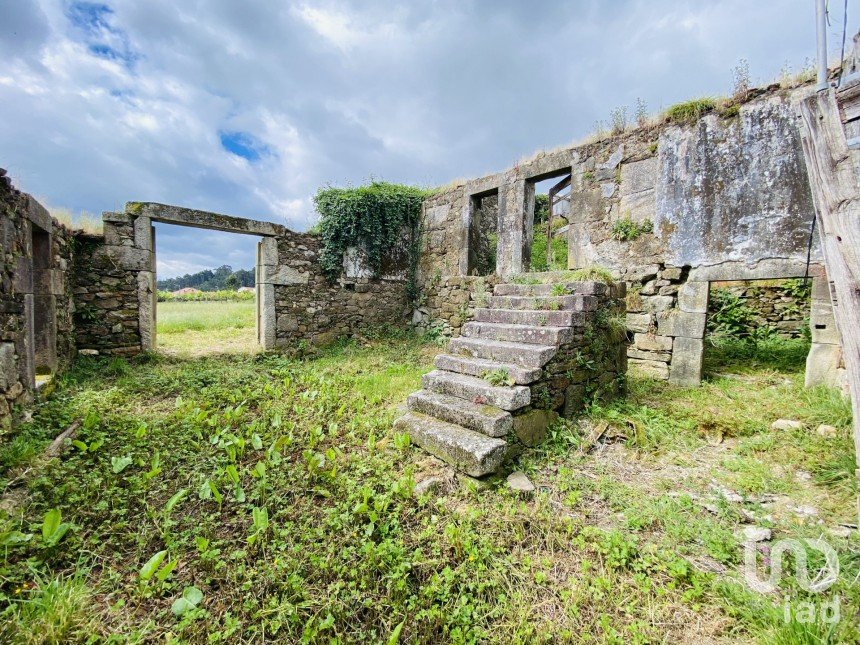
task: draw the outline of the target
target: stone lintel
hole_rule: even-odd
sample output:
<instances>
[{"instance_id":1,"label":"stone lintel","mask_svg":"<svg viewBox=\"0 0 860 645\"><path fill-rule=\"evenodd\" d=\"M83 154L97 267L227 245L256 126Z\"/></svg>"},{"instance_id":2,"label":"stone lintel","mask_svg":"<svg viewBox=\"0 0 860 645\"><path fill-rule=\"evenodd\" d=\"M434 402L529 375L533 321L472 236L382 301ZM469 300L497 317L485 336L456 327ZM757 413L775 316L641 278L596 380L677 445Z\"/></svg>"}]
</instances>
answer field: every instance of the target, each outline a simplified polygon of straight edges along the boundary
<instances>
[{"instance_id":1,"label":"stone lintel","mask_svg":"<svg viewBox=\"0 0 860 645\"><path fill-rule=\"evenodd\" d=\"M52 217L46 208L30 195L26 195L27 200L26 217L34 224L46 232L52 233Z\"/></svg>"},{"instance_id":2,"label":"stone lintel","mask_svg":"<svg viewBox=\"0 0 860 645\"><path fill-rule=\"evenodd\" d=\"M806 261L801 259L779 258L766 258L750 264L740 261L731 261L713 265L702 265L691 270L689 280L694 282L703 281L733 281L790 278L804 277L806 269ZM809 275L813 277L824 275L824 269L822 265L814 263L809 265Z\"/></svg>"},{"instance_id":3,"label":"stone lintel","mask_svg":"<svg viewBox=\"0 0 860 645\"><path fill-rule=\"evenodd\" d=\"M292 232L284 226L276 223L255 220L170 205L148 202L127 202L125 209L126 214L138 217L145 216L156 222L182 225L204 229L263 236L267 237L284 236Z\"/></svg>"}]
</instances>

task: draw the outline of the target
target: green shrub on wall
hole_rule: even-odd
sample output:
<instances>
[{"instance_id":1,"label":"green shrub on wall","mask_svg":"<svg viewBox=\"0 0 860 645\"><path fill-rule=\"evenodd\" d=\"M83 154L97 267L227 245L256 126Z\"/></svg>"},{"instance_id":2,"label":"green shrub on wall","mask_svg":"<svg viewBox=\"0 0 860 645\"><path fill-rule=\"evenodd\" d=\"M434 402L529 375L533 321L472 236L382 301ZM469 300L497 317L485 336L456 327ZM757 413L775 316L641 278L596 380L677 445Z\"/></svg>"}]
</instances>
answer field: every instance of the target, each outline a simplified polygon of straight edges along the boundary
<instances>
[{"instance_id":1,"label":"green shrub on wall","mask_svg":"<svg viewBox=\"0 0 860 645\"><path fill-rule=\"evenodd\" d=\"M318 228L322 241L320 260L321 267L328 278L333 281L340 275L343 267L343 254L350 246L363 249L370 269L378 275L380 271L384 252L410 245L410 256L417 254L416 238L422 203L432 192L416 187L374 181L366 186L343 188L320 188L314 199L316 208L321 217ZM404 239L404 231L408 231L411 239ZM410 257L410 268L414 265L414 258Z\"/></svg>"}]
</instances>

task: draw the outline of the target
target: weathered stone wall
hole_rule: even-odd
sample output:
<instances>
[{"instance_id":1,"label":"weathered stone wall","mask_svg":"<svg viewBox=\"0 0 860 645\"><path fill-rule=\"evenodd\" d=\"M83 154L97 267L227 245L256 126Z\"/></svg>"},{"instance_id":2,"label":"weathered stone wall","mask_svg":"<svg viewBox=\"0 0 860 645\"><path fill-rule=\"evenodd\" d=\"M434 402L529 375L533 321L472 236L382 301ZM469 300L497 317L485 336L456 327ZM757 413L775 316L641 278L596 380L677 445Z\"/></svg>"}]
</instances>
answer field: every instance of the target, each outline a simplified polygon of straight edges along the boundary
<instances>
[{"instance_id":1,"label":"weathered stone wall","mask_svg":"<svg viewBox=\"0 0 860 645\"><path fill-rule=\"evenodd\" d=\"M788 281L763 281L717 282L712 283L708 311L709 328L713 317L717 312L719 299L715 297L717 289L728 294L750 312L748 324L743 333L750 334L759 329L765 328L784 338L797 338L802 336L809 323L811 303L811 284L804 290L801 278Z\"/></svg>"},{"instance_id":2,"label":"weathered stone wall","mask_svg":"<svg viewBox=\"0 0 860 645\"><path fill-rule=\"evenodd\" d=\"M0 299L0 427L8 427L14 413L14 407L32 401L37 374L55 373L65 368L73 358L75 349L72 328L73 305L70 287L66 274L73 251L72 239L68 230L51 218L48 212L32 197L14 189L4 171L0 169L0 248L2 252L2 263Z\"/></svg>"},{"instance_id":3,"label":"weathered stone wall","mask_svg":"<svg viewBox=\"0 0 860 645\"><path fill-rule=\"evenodd\" d=\"M484 277L472 276L448 276L444 277L439 274L434 274L425 283L421 293L418 305L412 313L412 324L421 329L437 328L440 332L448 336L459 336L462 325L470 319L472 311L477 307L486 307L487 298L492 294L493 287L498 281L498 277L494 275Z\"/></svg>"},{"instance_id":4,"label":"weathered stone wall","mask_svg":"<svg viewBox=\"0 0 860 645\"><path fill-rule=\"evenodd\" d=\"M76 239L76 250L71 277L76 303L74 330L78 349L81 353L116 355L128 355L140 353L138 272L130 270L105 251L105 236L80 235ZM131 223L120 221L112 223L110 237L122 244L121 240L134 240ZM115 218L113 213L107 217Z\"/></svg>"},{"instance_id":5,"label":"weathered stone wall","mask_svg":"<svg viewBox=\"0 0 860 645\"><path fill-rule=\"evenodd\" d=\"M625 331L625 316L624 285L608 285L598 282L582 282L583 291L588 297L585 309L577 319L570 336L560 346L554 357L544 368L544 378L532 386L532 407L557 410L570 419L581 413L587 404L597 400L607 401L625 392L627 367L627 341Z\"/></svg>"},{"instance_id":6,"label":"weathered stone wall","mask_svg":"<svg viewBox=\"0 0 860 645\"><path fill-rule=\"evenodd\" d=\"M712 281L796 278L805 274L807 244L814 212L796 119L796 103L811 90L808 86L789 91L776 88L753 92L750 100L729 110L714 111L691 123L666 122L581 145L542 153L504 172L460 183L425 202L424 223L429 236L422 248L420 284L432 292L432 281L467 273L471 226L476 216L475 197L498 191L498 221L497 272L504 277L519 273L527 266L533 229L535 183L563 172L571 172L568 268L605 267L627 285L631 367L685 385L700 381L709 288ZM829 315L821 309L822 322L818 327L828 351L833 352ZM816 239L812 255L814 279L826 282Z\"/></svg>"},{"instance_id":7,"label":"weathered stone wall","mask_svg":"<svg viewBox=\"0 0 860 645\"><path fill-rule=\"evenodd\" d=\"M320 250L320 239L313 235L286 232L278 237L264 239L262 254L264 262L260 284L264 291L269 284L273 290L275 346L283 346L305 341L315 344L325 344L337 338L380 326L405 327L411 312L407 302L406 283L402 275L374 278L359 266L354 271L347 267L338 282L330 283L322 272L318 261ZM266 264L266 257L277 257L277 265Z\"/></svg>"}]
</instances>

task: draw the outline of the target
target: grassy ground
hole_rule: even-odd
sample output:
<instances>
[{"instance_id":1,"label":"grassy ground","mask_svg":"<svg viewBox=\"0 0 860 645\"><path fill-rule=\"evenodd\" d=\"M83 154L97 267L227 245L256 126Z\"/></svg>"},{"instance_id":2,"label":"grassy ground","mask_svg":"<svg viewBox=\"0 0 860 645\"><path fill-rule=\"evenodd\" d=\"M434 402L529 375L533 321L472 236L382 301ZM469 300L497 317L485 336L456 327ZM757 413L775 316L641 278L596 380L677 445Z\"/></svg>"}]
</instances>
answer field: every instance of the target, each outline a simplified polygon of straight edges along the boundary
<instances>
[{"instance_id":1,"label":"grassy ground","mask_svg":"<svg viewBox=\"0 0 860 645\"><path fill-rule=\"evenodd\" d=\"M631 378L629 398L593 411L578 423L559 422L542 447L525 452L516 464L539 486L535 497L518 498L499 482L482 491L473 483L459 483L446 469L390 429L397 407L417 386L439 348L407 336L343 344L302 360L273 355L188 357L150 355L130 361L83 358L0 453L6 495L0 571L0 642L60 642L93 639L211 642L566 642L724 642L807 643L856 641L860 595L853 582L860 571L857 536L834 538L826 530L856 519L849 407L836 392L802 388L803 347L726 348L707 357L710 376L702 388L680 389L649 380ZM746 588L738 571L743 551L732 533L751 518L780 537L824 537L839 551L841 580L824 595L807 594L786 574L777 593L762 596ZM819 605L838 594L842 619L836 626L784 622L783 597ZM37 459L44 445L75 419L85 420L73 447L52 462ZM445 480L440 491L416 499L412 485L433 473ZM591 451L583 450L583 435L600 423L610 426ZM780 416L801 420L803 430L772 431L769 424ZM839 428L836 438L819 437L814 430L823 421Z\"/></svg>"},{"instance_id":2,"label":"grassy ground","mask_svg":"<svg viewBox=\"0 0 860 645\"><path fill-rule=\"evenodd\" d=\"M185 357L227 353L235 354L256 352L260 350L256 339L255 322L256 303L252 300L236 302L225 301L211 302L157 302L157 343L160 350L166 353Z\"/></svg>"}]
</instances>

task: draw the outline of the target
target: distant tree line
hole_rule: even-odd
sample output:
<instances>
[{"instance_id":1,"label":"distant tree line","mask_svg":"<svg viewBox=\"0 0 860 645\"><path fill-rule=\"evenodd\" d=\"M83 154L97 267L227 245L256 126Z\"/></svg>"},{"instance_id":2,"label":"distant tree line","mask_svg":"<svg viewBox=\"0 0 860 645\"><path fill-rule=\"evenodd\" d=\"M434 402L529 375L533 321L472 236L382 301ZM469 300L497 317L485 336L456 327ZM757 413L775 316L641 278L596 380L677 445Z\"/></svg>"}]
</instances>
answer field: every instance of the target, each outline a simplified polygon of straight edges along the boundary
<instances>
[{"instance_id":1,"label":"distant tree line","mask_svg":"<svg viewBox=\"0 0 860 645\"><path fill-rule=\"evenodd\" d=\"M241 287L255 287L255 271L251 269L241 269L234 271L230 265L224 265L213 270L208 269L192 274L187 274L180 277L157 280L157 290L162 291L173 291L184 288L194 288L204 291L236 290Z\"/></svg>"}]
</instances>

